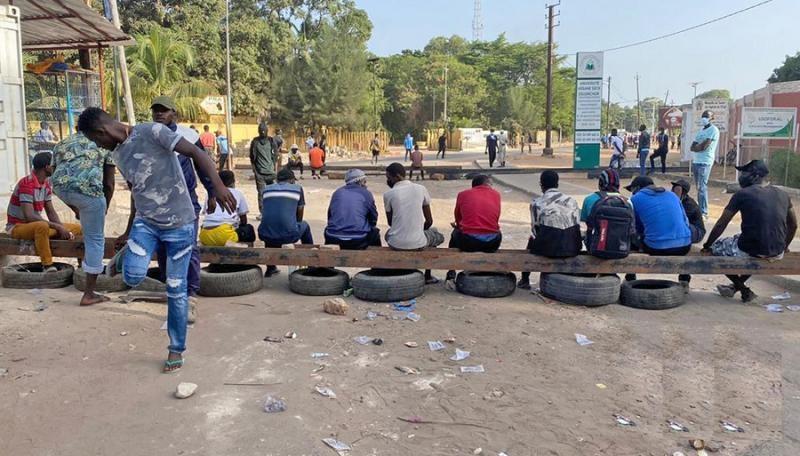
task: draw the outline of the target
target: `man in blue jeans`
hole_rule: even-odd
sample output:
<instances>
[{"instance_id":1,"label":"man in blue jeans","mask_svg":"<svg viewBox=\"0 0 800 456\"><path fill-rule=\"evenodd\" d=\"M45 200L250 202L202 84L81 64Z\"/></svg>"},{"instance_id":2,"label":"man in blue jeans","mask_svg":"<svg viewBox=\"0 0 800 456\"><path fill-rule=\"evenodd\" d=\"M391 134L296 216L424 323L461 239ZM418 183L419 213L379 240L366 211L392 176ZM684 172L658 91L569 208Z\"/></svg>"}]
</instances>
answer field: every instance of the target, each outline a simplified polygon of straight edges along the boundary
<instances>
[{"instance_id":1,"label":"man in blue jeans","mask_svg":"<svg viewBox=\"0 0 800 456\"><path fill-rule=\"evenodd\" d=\"M647 158L650 152L651 137L647 129L646 125L642 124L639 128L640 134L638 140L637 158L639 159L640 167L640 175L646 175L646 164Z\"/></svg>"},{"instance_id":2,"label":"man in blue jeans","mask_svg":"<svg viewBox=\"0 0 800 456\"><path fill-rule=\"evenodd\" d=\"M261 194L262 202L262 218L258 230L259 237L265 244L266 248L278 248L285 244L293 244L300 240L302 244L313 244L313 237L308 223L303 220L305 202L303 188L295 182L295 175L289 168L283 168L277 174L277 182L266 186ZM264 277L269 277L279 272L276 266L268 264Z\"/></svg>"},{"instance_id":3,"label":"man in blue jeans","mask_svg":"<svg viewBox=\"0 0 800 456\"><path fill-rule=\"evenodd\" d=\"M79 117L78 130L99 146L113 151L114 162L129 184L136 207L136 214L126 248L116 255L109 268L109 274L113 275L121 269L126 285L135 286L143 281L154 252L162 245L166 247L166 279L168 303L167 328L170 340L169 354L162 371L172 372L182 367L188 319L187 274L196 235L195 228L196 216L179 162L174 152L191 157L202 173L211 178L217 202L229 213L236 209L235 199L216 174L214 163L207 154L167 127L158 123L143 123L133 127L120 123L99 108L87 108Z\"/></svg>"},{"instance_id":4,"label":"man in blue jeans","mask_svg":"<svg viewBox=\"0 0 800 456\"><path fill-rule=\"evenodd\" d=\"M717 146L719 141L719 129L712 123L713 117L713 111L706 110L702 113L701 120L703 127L696 136L690 148L693 153L692 172L697 188L698 196L697 200L704 220L708 219L708 195L707 186L711 171L716 155Z\"/></svg>"}]
</instances>

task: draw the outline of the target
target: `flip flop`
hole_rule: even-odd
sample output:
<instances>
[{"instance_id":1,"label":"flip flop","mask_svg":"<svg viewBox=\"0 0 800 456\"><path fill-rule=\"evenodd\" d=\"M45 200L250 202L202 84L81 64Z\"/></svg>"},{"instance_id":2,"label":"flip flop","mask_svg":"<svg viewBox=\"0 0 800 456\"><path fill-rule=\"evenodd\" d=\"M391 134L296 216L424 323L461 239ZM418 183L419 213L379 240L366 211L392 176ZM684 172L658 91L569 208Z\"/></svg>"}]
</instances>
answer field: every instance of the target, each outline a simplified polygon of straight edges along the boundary
<instances>
[{"instance_id":1,"label":"flip flop","mask_svg":"<svg viewBox=\"0 0 800 456\"><path fill-rule=\"evenodd\" d=\"M162 372L165 373L173 373L181 369L184 363L184 359L183 358L171 361L166 359Z\"/></svg>"}]
</instances>

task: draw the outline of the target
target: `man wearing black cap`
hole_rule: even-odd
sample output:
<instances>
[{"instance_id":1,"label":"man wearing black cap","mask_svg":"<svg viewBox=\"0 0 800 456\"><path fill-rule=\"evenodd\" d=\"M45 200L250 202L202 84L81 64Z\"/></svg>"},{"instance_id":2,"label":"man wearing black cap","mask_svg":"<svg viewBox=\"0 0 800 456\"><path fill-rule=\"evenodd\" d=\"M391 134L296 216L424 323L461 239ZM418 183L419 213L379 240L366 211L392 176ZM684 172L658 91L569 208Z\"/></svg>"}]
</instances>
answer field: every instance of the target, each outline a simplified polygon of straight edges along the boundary
<instances>
[{"instance_id":1,"label":"man wearing black cap","mask_svg":"<svg viewBox=\"0 0 800 456\"><path fill-rule=\"evenodd\" d=\"M740 171L739 182L741 189L733 195L703 246L703 251L719 256L769 258L780 259L788 249L797 229L797 222L789 196L783 190L765 183L764 179L769 173L768 166L761 160L753 160L744 165L735 167ZM745 283L750 275L727 275L733 285L718 285L717 289L724 297L733 297L736 292L741 292L741 300L746 303L758 297ZM731 237L719 239L729 223L737 212L741 212L741 233Z\"/></svg>"},{"instance_id":2,"label":"man wearing black cap","mask_svg":"<svg viewBox=\"0 0 800 456\"><path fill-rule=\"evenodd\" d=\"M680 179L672 183L672 192L676 194L679 198L686 214L692 233L692 243L698 243L705 237L706 231L701 211L697 203L689 194L692 185L685 179Z\"/></svg>"},{"instance_id":3,"label":"man wearing black cap","mask_svg":"<svg viewBox=\"0 0 800 456\"><path fill-rule=\"evenodd\" d=\"M686 215L679 199L675 194L655 185L653 180L647 176L638 176L625 188L633 194L631 199L634 209L635 222L637 235L640 240L640 250L651 255L662 256L682 256L687 254L691 247L692 235ZM679 279L687 292L689 278L681 275ZM628 274L625 280L635 280L635 275Z\"/></svg>"}]
</instances>

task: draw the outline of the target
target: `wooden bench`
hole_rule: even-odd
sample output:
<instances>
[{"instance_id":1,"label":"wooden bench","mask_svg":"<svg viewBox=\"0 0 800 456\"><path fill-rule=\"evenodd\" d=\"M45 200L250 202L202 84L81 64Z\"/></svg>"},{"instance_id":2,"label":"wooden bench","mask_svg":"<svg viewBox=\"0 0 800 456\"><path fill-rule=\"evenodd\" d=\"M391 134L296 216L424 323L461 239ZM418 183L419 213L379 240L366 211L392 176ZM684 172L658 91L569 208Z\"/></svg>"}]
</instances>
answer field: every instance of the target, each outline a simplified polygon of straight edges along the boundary
<instances>
[{"instance_id":1,"label":"wooden bench","mask_svg":"<svg viewBox=\"0 0 800 456\"><path fill-rule=\"evenodd\" d=\"M420 251L395 251L385 247L368 249L362 251L330 250L298 245L295 249L262 248L200 247L201 261L206 263L295 265L300 266L374 268L492 271L516 271L582 273L735 274L771 275L800 275L800 253L789 253L780 262L754 258L715 257L695 251L683 257L661 257L635 253L622 260L604 260L583 254L573 258L554 259L533 255L524 250L503 250L493 253L473 253L461 252L455 249L427 249ZM34 244L29 241L20 241L0 236L0 255L14 255L35 256ZM51 240L51 249L55 257L77 258L82 256L83 246L82 241L69 241ZM104 257L109 258L114 254L113 240L107 239Z\"/></svg>"}]
</instances>

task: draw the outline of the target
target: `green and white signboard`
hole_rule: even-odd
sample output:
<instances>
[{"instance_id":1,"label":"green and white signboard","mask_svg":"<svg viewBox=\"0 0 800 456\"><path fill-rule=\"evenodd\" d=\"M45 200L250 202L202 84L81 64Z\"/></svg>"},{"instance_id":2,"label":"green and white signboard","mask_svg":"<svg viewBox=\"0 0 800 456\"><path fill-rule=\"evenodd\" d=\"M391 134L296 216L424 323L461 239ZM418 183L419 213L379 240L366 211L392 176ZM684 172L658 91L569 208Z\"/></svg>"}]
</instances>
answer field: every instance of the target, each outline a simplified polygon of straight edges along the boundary
<instances>
[{"instance_id":1,"label":"green and white signboard","mask_svg":"<svg viewBox=\"0 0 800 456\"><path fill-rule=\"evenodd\" d=\"M766 108L744 107L742 115L741 134L741 138L793 139L797 134L796 128L797 122L797 108Z\"/></svg>"},{"instance_id":2,"label":"green and white signboard","mask_svg":"<svg viewBox=\"0 0 800 456\"><path fill-rule=\"evenodd\" d=\"M603 52L578 52L577 57L577 65L574 137L574 147L573 168L578 169L589 169L599 167L600 154L601 116L603 77Z\"/></svg>"}]
</instances>

